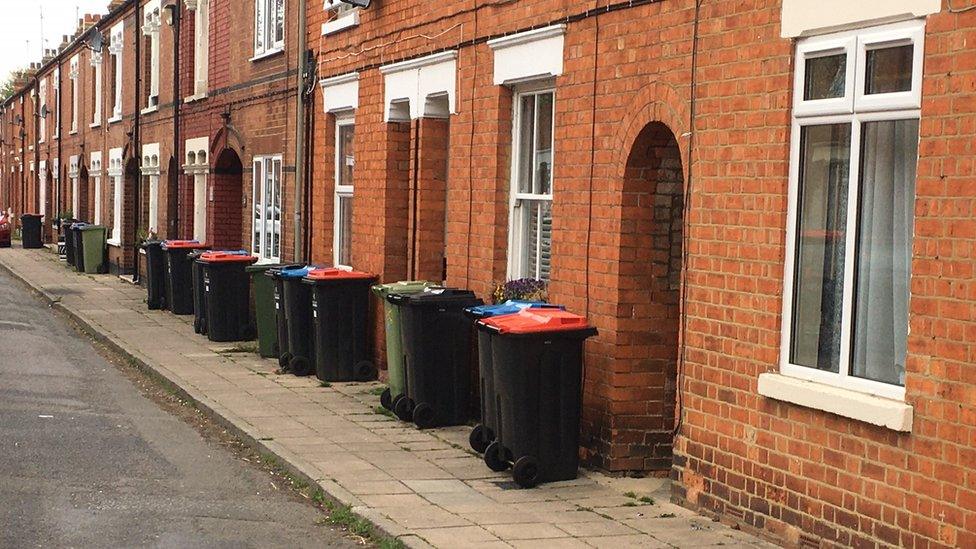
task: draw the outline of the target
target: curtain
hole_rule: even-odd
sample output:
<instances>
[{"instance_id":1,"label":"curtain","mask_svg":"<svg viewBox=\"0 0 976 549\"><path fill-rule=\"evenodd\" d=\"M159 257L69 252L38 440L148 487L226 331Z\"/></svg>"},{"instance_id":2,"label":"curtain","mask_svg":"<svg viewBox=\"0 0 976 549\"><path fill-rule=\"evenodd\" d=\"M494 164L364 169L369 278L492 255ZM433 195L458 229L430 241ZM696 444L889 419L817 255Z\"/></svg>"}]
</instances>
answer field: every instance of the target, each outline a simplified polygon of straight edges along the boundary
<instances>
[{"instance_id":1,"label":"curtain","mask_svg":"<svg viewBox=\"0 0 976 549\"><path fill-rule=\"evenodd\" d=\"M859 212L853 341L851 375L887 383L903 385L907 352L908 322L908 307L918 139L918 120L867 122L863 125Z\"/></svg>"}]
</instances>

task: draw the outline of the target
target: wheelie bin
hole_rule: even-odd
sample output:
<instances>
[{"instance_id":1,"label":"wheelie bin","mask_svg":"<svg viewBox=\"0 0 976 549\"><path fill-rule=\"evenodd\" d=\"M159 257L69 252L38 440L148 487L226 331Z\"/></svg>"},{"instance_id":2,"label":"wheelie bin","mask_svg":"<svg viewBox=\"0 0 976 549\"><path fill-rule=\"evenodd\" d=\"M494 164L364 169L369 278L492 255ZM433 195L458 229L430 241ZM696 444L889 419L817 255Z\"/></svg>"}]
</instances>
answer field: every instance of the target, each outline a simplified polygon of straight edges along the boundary
<instances>
[{"instance_id":1,"label":"wheelie bin","mask_svg":"<svg viewBox=\"0 0 976 549\"><path fill-rule=\"evenodd\" d=\"M26 213L21 216L21 229L22 247L25 249L34 249L43 247L42 234L42 223L43 215L32 213Z\"/></svg>"},{"instance_id":2,"label":"wheelie bin","mask_svg":"<svg viewBox=\"0 0 976 549\"><path fill-rule=\"evenodd\" d=\"M162 249L162 240L154 239L143 241L142 247L146 253L147 274L146 278L147 300L148 309L153 310L166 309L165 292L165 280L166 276L164 251Z\"/></svg>"},{"instance_id":3,"label":"wheelie bin","mask_svg":"<svg viewBox=\"0 0 976 549\"><path fill-rule=\"evenodd\" d=\"M469 436L469 443L472 449L482 454L489 444L496 439L497 427L496 395L492 362L492 333L488 331L478 330L478 340L479 391L481 410L481 422L474 427ZM465 316L474 321L497 316L514 314L526 308L550 308L563 309L562 306L548 304L536 301L509 300L501 304L483 305L465 309Z\"/></svg>"},{"instance_id":4,"label":"wheelie bin","mask_svg":"<svg viewBox=\"0 0 976 549\"><path fill-rule=\"evenodd\" d=\"M384 307L384 317L388 383L388 387L381 395L381 406L394 412L396 403L405 396L406 386L401 341L401 306L388 300L387 296L394 294L406 295L421 292L432 284L426 281L401 281L392 283L374 285L371 290L382 300Z\"/></svg>"},{"instance_id":5,"label":"wheelie bin","mask_svg":"<svg viewBox=\"0 0 976 549\"><path fill-rule=\"evenodd\" d=\"M85 222L75 222L70 227L68 233L68 238L71 242L69 254L74 257L71 263L75 268L76 272L84 272L84 255L82 235L82 230L89 225Z\"/></svg>"},{"instance_id":6,"label":"wheelie bin","mask_svg":"<svg viewBox=\"0 0 976 549\"><path fill-rule=\"evenodd\" d=\"M497 439L488 446L484 455L485 462L492 470L500 471L512 466L514 480L520 487L532 487L539 483L572 479L577 477L582 383L583 350L585 340L598 332L583 317L559 309L526 309L516 314L488 318L477 322L478 329L494 334L492 351L499 419Z\"/></svg>"},{"instance_id":7,"label":"wheelie bin","mask_svg":"<svg viewBox=\"0 0 976 549\"><path fill-rule=\"evenodd\" d=\"M301 269L282 270L278 275L282 281L283 292L281 301L283 308L287 325L288 354L290 354L286 369L297 376L306 376L315 373L312 332L311 286L302 283L302 279L312 271L314 267L305 267Z\"/></svg>"},{"instance_id":8,"label":"wheelie bin","mask_svg":"<svg viewBox=\"0 0 976 549\"><path fill-rule=\"evenodd\" d=\"M469 418L471 399L472 331L470 323L462 314L465 308L484 304L472 291L452 288L427 288L423 292L412 294L391 294L387 299L396 304L402 304L401 335L406 376L406 398L401 398L393 410L399 418L410 417L419 428L465 424Z\"/></svg>"},{"instance_id":9,"label":"wheelie bin","mask_svg":"<svg viewBox=\"0 0 976 549\"><path fill-rule=\"evenodd\" d=\"M194 308L192 286L192 263L187 254L195 250L206 249L206 245L194 240L165 240L162 245L165 260L166 270L165 283L167 308L175 315L188 315L194 313Z\"/></svg>"},{"instance_id":10,"label":"wheelie bin","mask_svg":"<svg viewBox=\"0 0 976 549\"><path fill-rule=\"evenodd\" d=\"M253 338L249 312L250 288L250 278L244 268L254 263L258 259L244 251L236 252L204 252L196 262L202 266L208 340L216 342L247 341Z\"/></svg>"},{"instance_id":11,"label":"wheelie bin","mask_svg":"<svg viewBox=\"0 0 976 549\"><path fill-rule=\"evenodd\" d=\"M329 382L364 381L375 379L377 371L371 359L368 324L369 312L369 290L378 277L369 273L333 268L311 270L302 282L311 287L311 299L313 326L315 373L320 380Z\"/></svg>"},{"instance_id":12,"label":"wheelie bin","mask_svg":"<svg viewBox=\"0 0 976 549\"><path fill-rule=\"evenodd\" d=\"M207 336L208 330L206 293L204 271L204 264L199 261L202 256L211 251L206 249L199 249L188 252L187 257L191 264L191 273L194 321L193 324L195 333ZM239 255L251 255L243 250L235 250L233 251L221 251L224 253Z\"/></svg>"},{"instance_id":13,"label":"wheelie bin","mask_svg":"<svg viewBox=\"0 0 976 549\"><path fill-rule=\"evenodd\" d=\"M286 267L300 267L303 265L274 264L266 263L246 266L245 271L251 276L251 285L253 289L254 303L253 313L258 341L258 351L260 356L264 358L279 358L278 345L278 333L276 317L275 282L267 273L271 270Z\"/></svg>"},{"instance_id":14,"label":"wheelie bin","mask_svg":"<svg viewBox=\"0 0 976 549\"><path fill-rule=\"evenodd\" d=\"M81 237L83 260L83 269L86 274L98 274L107 272L106 265L106 243L107 227L99 225L87 225L82 228L80 233Z\"/></svg>"},{"instance_id":15,"label":"wheelie bin","mask_svg":"<svg viewBox=\"0 0 976 549\"><path fill-rule=\"evenodd\" d=\"M59 233L61 240L64 244L64 260L70 265L74 265L74 254L70 236L70 229L71 225L79 221L75 219L65 219L60 221Z\"/></svg>"},{"instance_id":16,"label":"wheelie bin","mask_svg":"<svg viewBox=\"0 0 976 549\"><path fill-rule=\"evenodd\" d=\"M306 265L299 264L295 265L282 265L270 268L265 274L272 282L273 298L277 346L276 354L280 369L286 370L292 357L288 344L288 320L285 313L284 300L284 279L281 275L285 272L309 269Z\"/></svg>"}]
</instances>

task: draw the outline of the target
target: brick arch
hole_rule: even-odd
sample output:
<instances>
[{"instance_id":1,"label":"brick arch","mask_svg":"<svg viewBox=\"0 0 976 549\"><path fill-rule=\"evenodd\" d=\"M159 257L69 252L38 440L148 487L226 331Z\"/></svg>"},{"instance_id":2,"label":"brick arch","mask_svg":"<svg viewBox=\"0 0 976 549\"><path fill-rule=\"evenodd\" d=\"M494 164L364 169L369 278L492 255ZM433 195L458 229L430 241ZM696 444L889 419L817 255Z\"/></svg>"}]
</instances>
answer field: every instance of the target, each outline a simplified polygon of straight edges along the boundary
<instances>
[{"instance_id":1,"label":"brick arch","mask_svg":"<svg viewBox=\"0 0 976 549\"><path fill-rule=\"evenodd\" d=\"M689 127L690 113L686 106L688 99L673 87L661 82L653 82L641 88L625 110L627 114L622 121L614 138L613 176L619 180L624 177L627 166L627 161L636 140L647 125L653 122L662 123L672 131L679 146L682 167L689 166L687 144Z\"/></svg>"}]
</instances>

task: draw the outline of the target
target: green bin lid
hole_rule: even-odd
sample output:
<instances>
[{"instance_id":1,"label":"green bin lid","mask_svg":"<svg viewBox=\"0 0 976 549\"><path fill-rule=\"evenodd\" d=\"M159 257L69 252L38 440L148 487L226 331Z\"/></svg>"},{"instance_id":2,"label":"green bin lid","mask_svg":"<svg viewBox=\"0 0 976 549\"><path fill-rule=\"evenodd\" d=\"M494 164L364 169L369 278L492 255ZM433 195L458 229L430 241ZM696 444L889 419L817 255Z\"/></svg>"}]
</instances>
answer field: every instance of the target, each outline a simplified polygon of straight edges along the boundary
<instances>
[{"instance_id":1,"label":"green bin lid","mask_svg":"<svg viewBox=\"0 0 976 549\"><path fill-rule=\"evenodd\" d=\"M398 282L379 284L372 286L372 291L381 298L385 298L387 295L395 293L400 294L404 294L417 293L421 292L426 288L435 284L428 281L398 281Z\"/></svg>"},{"instance_id":2,"label":"green bin lid","mask_svg":"<svg viewBox=\"0 0 976 549\"><path fill-rule=\"evenodd\" d=\"M107 230L107 226L97 225L88 225L81 228L79 230L83 231L102 230L103 231Z\"/></svg>"}]
</instances>

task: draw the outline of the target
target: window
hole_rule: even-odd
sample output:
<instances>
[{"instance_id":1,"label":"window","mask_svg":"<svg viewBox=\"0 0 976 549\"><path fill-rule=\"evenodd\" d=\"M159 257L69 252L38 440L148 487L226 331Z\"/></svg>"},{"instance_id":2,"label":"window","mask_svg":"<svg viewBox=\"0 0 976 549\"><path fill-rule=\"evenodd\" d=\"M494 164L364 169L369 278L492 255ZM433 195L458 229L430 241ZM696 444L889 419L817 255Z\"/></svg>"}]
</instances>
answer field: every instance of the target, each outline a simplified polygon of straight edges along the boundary
<instances>
[{"instance_id":1,"label":"window","mask_svg":"<svg viewBox=\"0 0 976 549\"><path fill-rule=\"evenodd\" d=\"M256 156L253 161L253 201L254 207L252 221L253 230L252 247L252 253L262 260L274 262L280 260L281 218L281 186L282 158L280 154L272 156Z\"/></svg>"},{"instance_id":2,"label":"window","mask_svg":"<svg viewBox=\"0 0 976 549\"><path fill-rule=\"evenodd\" d=\"M101 151L91 152L90 159L90 176L93 182L94 196L94 206L93 223L97 225L101 224L102 194L101 180L102 172Z\"/></svg>"},{"instance_id":3,"label":"window","mask_svg":"<svg viewBox=\"0 0 976 549\"><path fill-rule=\"evenodd\" d=\"M117 246L121 245L122 216L123 196L123 185L122 148L116 148L109 151L109 163L108 174L112 188L113 195L112 210L112 225L111 236L109 243Z\"/></svg>"},{"instance_id":4,"label":"window","mask_svg":"<svg viewBox=\"0 0 976 549\"><path fill-rule=\"evenodd\" d=\"M110 36L109 52L112 59L112 74L110 79L112 102L113 107L110 121L119 121L122 117L123 85L123 47L124 27L122 22L113 27Z\"/></svg>"},{"instance_id":5,"label":"window","mask_svg":"<svg viewBox=\"0 0 976 549\"><path fill-rule=\"evenodd\" d=\"M185 144L186 156L184 167L185 174L193 176L193 238L201 242L207 242L208 177L209 169L208 156L209 142L207 137L188 139Z\"/></svg>"},{"instance_id":6,"label":"window","mask_svg":"<svg viewBox=\"0 0 976 549\"><path fill-rule=\"evenodd\" d=\"M255 46L254 51L256 57L274 53L284 49L284 14L285 4L284 0L255 0Z\"/></svg>"},{"instance_id":7,"label":"window","mask_svg":"<svg viewBox=\"0 0 976 549\"><path fill-rule=\"evenodd\" d=\"M79 77L79 63L78 54L70 59L70 69L69 76L71 83L70 88L71 98L70 102L71 108L71 120L70 133L75 134L78 129L78 123L79 117L78 113L79 99L79 87L78 83Z\"/></svg>"},{"instance_id":8,"label":"window","mask_svg":"<svg viewBox=\"0 0 976 549\"><path fill-rule=\"evenodd\" d=\"M918 149L923 23L915 21L803 40L797 48L786 275L787 290L784 302L783 373L891 398L903 399L908 329L908 307Z\"/></svg>"},{"instance_id":9,"label":"window","mask_svg":"<svg viewBox=\"0 0 976 549\"><path fill-rule=\"evenodd\" d=\"M351 252L353 219L354 172L355 161L354 146L355 129L354 119L351 114L336 116L335 175L334 225L333 237L334 265L352 266Z\"/></svg>"},{"instance_id":10,"label":"window","mask_svg":"<svg viewBox=\"0 0 976 549\"><path fill-rule=\"evenodd\" d=\"M48 79L40 80L39 86L40 90L39 115L40 115L39 122L39 142L41 143L45 142L47 131L47 119L46 114L48 86Z\"/></svg>"},{"instance_id":11,"label":"window","mask_svg":"<svg viewBox=\"0 0 976 549\"><path fill-rule=\"evenodd\" d=\"M102 54L98 52L91 52L90 63L92 67L91 76L92 79L90 88L92 100L92 118L91 127L96 127L101 123L102 115L102 73L101 68Z\"/></svg>"},{"instance_id":12,"label":"window","mask_svg":"<svg viewBox=\"0 0 976 549\"><path fill-rule=\"evenodd\" d=\"M157 108L159 103L160 31L161 22L160 15L160 0L152 0L143 7L144 11L142 31L146 47L144 51L148 57L143 66L143 84L147 88L143 90L147 102L144 110L152 110Z\"/></svg>"},{"instance_id":13,"label":"window","mask_svg":"<svg viewBox=\"0 0 976 549\"><path fill-rule=\"evenodd\" d=\"M159 230L159 191L160 169L160 148L158 143L144 145L142 150L143 154L140 168L142 176L145 177L148 189L148 234L153 235L157 234Z\"/></svg>"},{"instance_id":14,"label":"window","mask_svg":"<svg viewBox=\"0 0 976 549\"><path fill-rule=\"evenodd\" d=\"M80 206L79 169L79 155L74 155L69 158L69 165L68 176L70 180L71 187L72 215L76 217L81 217Z\"/></svg>"},{"instance_id":15,"label":"window","mask_svg":"<svg viewBox=\"0 0 976 549\"><path fill-rule=\"evenodd\" d=\"M322 35L330 34L359 24L359 8L348 3L337 0L324 0L324 10L329 11L328 20L322 26Z\"/></svg>"},{"instance_id":16,"label":"window","mask_svg":"<svg viewBox=\"0 0 976 549\"><path fill-rule=\"evenodd\" d=\"M515 98L515 114L513 138L513 158L510 227L509 278L532 278L548 280L550 275L550 264L552 221L551 207L552 201L552 191L554 108L554 92L549 90L518 93Z\"/></svg>"},{"instance_id":17,"label":"window","mask_svg":"<svg viewBox=\"0 0 976 549\"><path fill-rule=\"evenodd\" d=\"M199 98L205 96L208 90L209 39L209 0L195 0L188 3L188 9L195 12L194 19L194 98Z\"/></svg>"},{"instance_id":18,"label":"window","mask_svg":"<svg viewBox=\"0 0 976 549\"><path fill-rule=\"evenodd\" d=\"M54 129L54 138L58 140L60 136L61 118L61 88L60 69L56 67L53 74L55 92L54 96L55 106Z\"/></svg>"}]
</instances>

